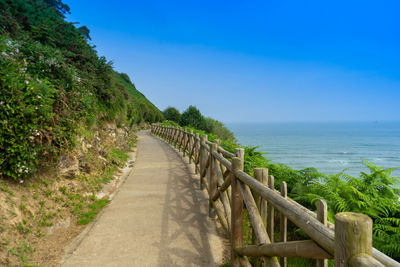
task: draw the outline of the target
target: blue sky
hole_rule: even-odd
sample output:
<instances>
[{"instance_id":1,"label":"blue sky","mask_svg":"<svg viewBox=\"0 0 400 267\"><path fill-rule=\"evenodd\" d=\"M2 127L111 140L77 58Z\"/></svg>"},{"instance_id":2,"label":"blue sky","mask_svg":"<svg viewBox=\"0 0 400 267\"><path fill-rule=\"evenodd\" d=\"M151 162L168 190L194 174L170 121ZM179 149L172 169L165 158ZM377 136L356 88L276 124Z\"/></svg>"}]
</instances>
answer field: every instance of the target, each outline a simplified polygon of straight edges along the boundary
<instances>
[{"instance_id":1,"label":"blue sky","mask_svg":"<svg viewBox=\"0 0 400 267\"><path fill-rule=\"evenodd\" d=\"M113 61L115 70L129 74L138 89L162 110L168 106L174 106L183 111L190 104L197 106L203 114L225 122L318 121L357 121L400 120L400 28L400 1L247 1L133 1L98 1L64 0L72 9L68 20L86 25L91 31L92 42L100 54Z\"/></svg>"}]
</instances>

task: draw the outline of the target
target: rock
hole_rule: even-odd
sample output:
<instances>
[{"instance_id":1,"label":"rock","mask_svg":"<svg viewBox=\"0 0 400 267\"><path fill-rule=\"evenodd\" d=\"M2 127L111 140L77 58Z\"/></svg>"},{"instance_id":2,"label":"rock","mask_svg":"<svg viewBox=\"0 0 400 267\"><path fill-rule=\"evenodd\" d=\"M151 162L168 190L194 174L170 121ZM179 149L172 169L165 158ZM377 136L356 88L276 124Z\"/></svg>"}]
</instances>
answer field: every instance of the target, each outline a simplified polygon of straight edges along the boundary
<instances>
[{"instance_id":1,"label":"rock","mask_svg":"<svg viewBox=\"0 0 400 267\"><path fill-rule=\"evenodd\" d=\"M90 165L87 160L86 156L85 155L81 155L79 158L79 168L81 172L88 173L88 174L90 173L92 169Z\"/></svg>"},{"instance_id":2,"label":"rock","mask_svg":"<svg viewBox=\"0 0 400 267\"><path fill-rule=\"evenodd\" d=\"M100 156L105 157L107 156L107 152L105 148L101 147L100 146L98 152Z\"/></svg>"},{"instance_id":3,"label":"rock","mask_svg":"<svg viewBox=\"0 0 400 267\"><path fill-rule=\"evenodd\" d=\"M76 156L70 155L62 155L59 160L57 166L59 174L69 179L72 179L76 176L80 174L79 161Z\"/></svg>"}]
</instances>

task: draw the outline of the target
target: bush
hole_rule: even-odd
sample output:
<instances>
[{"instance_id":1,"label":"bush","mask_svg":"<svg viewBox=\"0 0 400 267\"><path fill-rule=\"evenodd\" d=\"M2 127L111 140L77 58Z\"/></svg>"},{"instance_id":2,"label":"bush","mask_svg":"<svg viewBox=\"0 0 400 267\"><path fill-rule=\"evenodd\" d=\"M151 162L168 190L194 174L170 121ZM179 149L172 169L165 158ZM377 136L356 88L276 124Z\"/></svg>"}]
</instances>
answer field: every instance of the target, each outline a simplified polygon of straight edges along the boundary
<instances>
[{"instance_id":1,"label":"bush","mask_svg":"<svg viewBox=\"0 0 400 267\"><path fill-rule=\"evenodd\" d=\"M194 106L191 105L182 113L181 118L181 125L184 126L191 126L198 129L205 130L206 126L205 121L205 119L199 110Z\"/></svg>"},{"instance_id":2,"label":"bush","mask_svg":"<svg viewBox=\"0 0 400 267\"><path fill-rule=\"evenodd\" d=\"M78 29L71 23L65 21L63 14L69 11L69 7L60 1L28 0L0 0L0 128L0 172L2 176L18 180L23 179L36 171L38 162L45 157L57 156L60 152L71 147L75 139L77 124L92 125L114 120L119 125L126 124L130 125L141 122L154 122L163 120L163 114L137 90L126 74L120 74L113 71L112 64L103 57L99 57L93 47L88 44L89 30L83 26Z\"/></svg>"},{"instance_id":3,"label":"bush","mask_svg":"<svg viewBox=\"0 0 400 267\"><path fill-rule=\"evenodd\" d=\"M233 134L222 122L215 120L211 118L205 118L205 131L211 133L212 133L220 137L221 139L226 140L228 139L235 140L235 138Z\"/></svg>"},{"instance_id":4,"label":"bush","mask_svg":"<svg viewBox=\"0 0 400 267\"><path fill-rule=\"evenodd\" d=\"M181 121L181 115L179 111L176 108L172 107L167 107L163 112L164 117L166 120L173 121L177 123L180 123Z\"/></svg>"}]
</instances>

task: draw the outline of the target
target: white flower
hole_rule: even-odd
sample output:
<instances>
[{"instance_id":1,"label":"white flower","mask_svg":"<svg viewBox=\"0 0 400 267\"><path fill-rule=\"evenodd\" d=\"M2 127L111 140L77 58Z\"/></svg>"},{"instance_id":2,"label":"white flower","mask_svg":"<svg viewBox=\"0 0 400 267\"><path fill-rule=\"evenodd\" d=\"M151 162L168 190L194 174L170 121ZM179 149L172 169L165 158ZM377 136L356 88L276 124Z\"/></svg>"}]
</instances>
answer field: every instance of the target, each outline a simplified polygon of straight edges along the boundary
<instances>
[{"instance_id":1,"label":"white flower","mask_svg":"<svg viewBox=\"0 0 400 267\"><path fill-rule=\"evenodd\" d=\"M42 82L40 79L37 79L38 84L39 83L43 83Z\"/></svg>"},{"instance_id":2,"label":"white flower","mask_svg":"<svg viewBox=\"0 0 400 267\"><path fill-rule=\"evenodd\" d=\"M39 95L37 95L37 98L40 99L42 97Z\"/></svg>"},{"instance_id":3,"label":"white flower","mask_svg":"<svg viewBox=\"0 0 400 267\"><path fill-rule=\"evenodd\" d=\"M25 172L28 173L30 171L27 169L25 169Z\"/></svg>"},{"instance_id":4,"label":"white flower","mask_svg":"<svg viewBox=\"0 0 400 267\"><path fill-rule=\"evenodd\" d=\"M22 168L19 168L18 172L21 173L22 173L23 169L22 171Z\"/></svg>"},{"instance_id":5,"label":"white flower","mask_svg":"<svg viewBox=\"0 0 400 267\"><path fill-rule=\"evenodd\" d=\"M29 84L29 81L26 80L25 83L28 84Z\"/></svg>"},{"instance_id":6,"label":"white flower","mask_svg":"<svg viewBox=\"0 0 400 267\"><path fill-rule=\"evenodd\" d=\"M18 48L16 49L16 53L19 53L20 52Z\"/></svg>"},{"instance_id":7,"label":"white flower","mask_svg":"<svg viewBox=\"0 0 400 267\"><path fill-rule=\"evenodd\" d=\"M29 138L33 141L34 140L34 136L29 136Z\"/></svg>"},{"instance_id":8,"label":"white flower","mask_svg":"<svg viewBox=\"0 0 400 267\"><path fill-rule=\"evenodd\" d=\"M3 105L4 103L4 101L0 101L0 105Z\"/></svg>"},{"instance_id":9,"label":"white flower","mask_svg":"<svg viewBox=\"0 0 400 267\"><path fill-rule=\"evenodd\" d=\"M79 83L81 80L81 78L78 77L77 80Z\"/></svg>"},{"instance_id":10,"label":"white flower","mask_svg":"<svg viewBox=\"0 0 400 267\"><path fill-rule=\"evenodd\" d=\"M19 182L20 184L24 183L24 180L20 180Z\"/></svg>"},{"instance_id":11,"label":"white flower","mask_svg":"<svg viewBox=\"0 0 400 267\"><path fill-rule=\"evenodd\" d=\"M38 107L35 107L35 110L38 110Z\"/></svg>"}]
</instances>

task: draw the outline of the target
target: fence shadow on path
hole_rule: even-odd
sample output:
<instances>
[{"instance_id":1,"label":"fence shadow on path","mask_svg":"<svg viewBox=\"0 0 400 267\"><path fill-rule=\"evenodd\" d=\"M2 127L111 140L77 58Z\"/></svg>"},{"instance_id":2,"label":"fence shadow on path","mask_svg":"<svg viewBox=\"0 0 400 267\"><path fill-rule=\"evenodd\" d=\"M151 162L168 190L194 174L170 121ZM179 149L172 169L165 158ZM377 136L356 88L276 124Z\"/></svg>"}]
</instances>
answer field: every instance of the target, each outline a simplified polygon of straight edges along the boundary
<instances>
[{"instance_id":1,"label":"fence shadow on path","mask_svg":"<svg viewBox=\"0 0 400 267\"><path fill-rule=\"evenodd\" d=\"M207 213L208 201L199 188L199 179L189 165L177 150L165 145L164 141L158 140L167 158L169 163L168 170L168 176L166 197L164 203L162 218L163 222L161 233L161 240L153 244L159 248L158 262L158 266L218 266L214 259L210 242L210 235L215 235L215 221L209 218ZM209 230L214 228L214 232Z\"/></svg>"}]
</instances>

